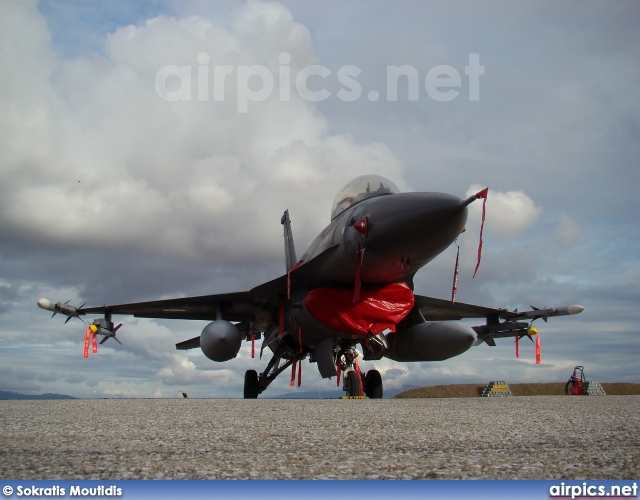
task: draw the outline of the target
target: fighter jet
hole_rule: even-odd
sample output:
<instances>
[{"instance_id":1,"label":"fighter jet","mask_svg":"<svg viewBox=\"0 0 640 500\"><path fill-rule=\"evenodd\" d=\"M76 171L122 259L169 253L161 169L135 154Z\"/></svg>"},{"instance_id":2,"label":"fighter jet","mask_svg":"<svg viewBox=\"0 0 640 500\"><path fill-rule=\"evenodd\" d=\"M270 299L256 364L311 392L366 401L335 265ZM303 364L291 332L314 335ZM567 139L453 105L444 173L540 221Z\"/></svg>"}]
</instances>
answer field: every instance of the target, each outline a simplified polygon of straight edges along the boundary
<instances>
[{"instance_id":1,"label":"fighter jet","mask_svg":"<svg viewBox=\"0 0 640 500\"><path fill-rule=\"evenodd\" d=\"M211 361L224 362L236 357L244 340L251 342L254 357L255 341L261 339L260 357L267 351L272 355L263 371L249 370L245 373L244 398L255 399L287 368L292 367L292 385L297 367L305 358L316 365L323 378L337 377L348 397L382 398L383 392L382 377L376 369L363 374L359 367L360 346L363 360L378 360L384 357L400 362L440 361L456 356L483 342L494 347L496 338L531 336L529 320L581 313L583 308L577 305L520 312L468 304L414 294L414 275L453 243L466 225L468 204L486 195L486 190L465 200L447 194L431 192L402 193L391 181L377 175L365 175L352 180L337 194L332 207L330 223L316 238L301 258L297 260L288 210L283 216L286 274L247 291L126 304L79 308L42 299L37 302L40 307L70 317L99 313L104 315L104 331L114 332L111 315L132 315L136 317L202 320L210 321L199 336L175 344L178 350L199 348ZM483 317L485 324L469 327L454 320Z\"/></svg>"}]
</instances>

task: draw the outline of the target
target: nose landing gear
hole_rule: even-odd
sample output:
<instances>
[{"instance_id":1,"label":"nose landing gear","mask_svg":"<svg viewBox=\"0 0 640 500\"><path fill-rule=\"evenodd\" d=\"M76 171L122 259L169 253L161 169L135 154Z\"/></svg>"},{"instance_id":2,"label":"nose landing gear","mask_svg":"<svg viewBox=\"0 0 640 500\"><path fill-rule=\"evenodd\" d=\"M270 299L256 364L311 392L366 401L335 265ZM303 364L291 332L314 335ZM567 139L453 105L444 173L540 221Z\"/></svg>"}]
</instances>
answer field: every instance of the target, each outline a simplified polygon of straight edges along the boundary
<instances>
[{"instance_id":1,"label":"nose landing gear","mask_svg":"<svg viewBox=\"0 0 640 500\"><path fill-rule=\"evenodd\" d=\"M365 375L361 372L358 360L359 352L355 349L354 344L347 344L343 343L337 352L336 357L336 365L338 369L338 374L342 373L343 379L343 389L346 393L346 398L364 398L366 396L371 399L381 399L383 396L383 387L380 373L376 370L369 370Z\"/></svg>"}]
</instances>

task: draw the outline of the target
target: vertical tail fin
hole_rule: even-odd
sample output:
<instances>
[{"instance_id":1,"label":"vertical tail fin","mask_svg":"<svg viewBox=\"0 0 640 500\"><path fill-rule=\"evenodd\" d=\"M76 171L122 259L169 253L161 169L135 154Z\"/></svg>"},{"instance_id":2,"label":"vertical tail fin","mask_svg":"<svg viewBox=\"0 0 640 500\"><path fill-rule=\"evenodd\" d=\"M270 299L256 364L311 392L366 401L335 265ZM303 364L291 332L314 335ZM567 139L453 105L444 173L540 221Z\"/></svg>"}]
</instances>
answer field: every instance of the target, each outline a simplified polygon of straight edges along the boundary
<instances>
[{"instance_id":1,"label":"vertical tail fin","mask_svg":"<svg viewBox=\"0 0 640 500\"><path fill-rule=\"evenodd\" d=\"M291 226L291 222L289 216L288 210L286 210L283 215L281 219L281 223L284 227L284 235L285 257L286 271L290 272L297 262L295 248L292 233Z\"/></svg>"}]
</instances>

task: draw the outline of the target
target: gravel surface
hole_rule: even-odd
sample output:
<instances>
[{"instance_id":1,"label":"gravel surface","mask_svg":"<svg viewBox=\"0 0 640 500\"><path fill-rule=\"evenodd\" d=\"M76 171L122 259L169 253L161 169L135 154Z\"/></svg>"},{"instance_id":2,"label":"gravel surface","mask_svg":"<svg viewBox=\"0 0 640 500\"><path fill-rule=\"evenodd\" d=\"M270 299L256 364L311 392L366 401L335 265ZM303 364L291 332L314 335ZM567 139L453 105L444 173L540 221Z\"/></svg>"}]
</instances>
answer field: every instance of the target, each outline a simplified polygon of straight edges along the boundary
<instances>
[{"instance_id":1,"label":"gravel surface","mask_svg":"<svg viewBox=\"0 0 640 500\"><path fill-rule=\"evenodd\" d=\"M0 401L0 476L4 479L420 479L630 479L640 477L640 396L570 397L536 397L380 400L116 400Z\"/></svg>"}]
</instances>

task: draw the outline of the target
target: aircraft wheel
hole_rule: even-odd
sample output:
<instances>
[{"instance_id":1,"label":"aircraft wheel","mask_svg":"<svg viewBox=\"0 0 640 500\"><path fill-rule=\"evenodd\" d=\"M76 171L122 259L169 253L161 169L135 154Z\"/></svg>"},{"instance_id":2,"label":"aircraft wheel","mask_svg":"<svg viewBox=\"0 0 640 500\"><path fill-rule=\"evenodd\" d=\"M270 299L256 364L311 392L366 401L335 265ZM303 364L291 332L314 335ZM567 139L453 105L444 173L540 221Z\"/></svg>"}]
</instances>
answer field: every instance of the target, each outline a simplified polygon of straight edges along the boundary
<instances>
[{"instance_id":1,"label":"aircraft wheel","mask_svg":"<svg viewBox=\"0 0 640 500\"><path fill-rule=\"evenodd\" d=\"M379 399L383 398L383 388L382 379L379 371L375 370L369 370L366 375L366 379L365 383L367 396L372 399Z\"/></svg>"},{"instance_id":2,"label":"aircraft wheel","mask_svg":"<svg viewBox=\"0 0 640 500\"><path fill-rule=\"evenodd\" d=\"M244 399L255 399L258 397L260 385L259 384L257 372L254 370L247 370L245 374L244 387Z\"/></svg>"},{"instance_id":3,"label":"aircraft wheel","mask_svg":"<svg viewBox=\"0 0 640 500\"><path fill-rule=\"evenodd\" d=\"M360 374L354 371L347 372L347 396L362 396L362 382Z\"/></svg>"}]
</instances>

